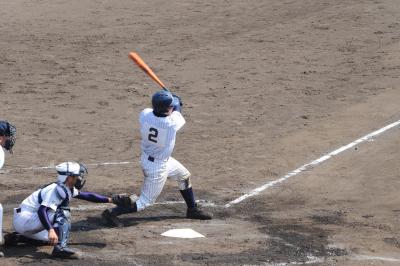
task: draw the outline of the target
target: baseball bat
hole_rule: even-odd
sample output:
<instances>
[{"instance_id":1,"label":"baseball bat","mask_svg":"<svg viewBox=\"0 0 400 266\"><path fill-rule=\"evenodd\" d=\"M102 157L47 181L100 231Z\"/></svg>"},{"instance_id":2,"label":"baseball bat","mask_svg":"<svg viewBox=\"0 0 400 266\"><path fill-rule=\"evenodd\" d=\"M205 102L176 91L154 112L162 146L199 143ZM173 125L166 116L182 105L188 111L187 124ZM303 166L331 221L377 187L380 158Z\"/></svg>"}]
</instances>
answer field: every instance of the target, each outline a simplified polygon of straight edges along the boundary
<instances>
[{"instance_id":1,"label":"baseball bat","mask_svg":"<svg viewBox=\"0 0 400 266\"><path fill-rule=\"evenodd\" d=\"M169 91L163 83L156 75L151 69L137 53L133 52L132 52L130 53L129 54L130 58L148 75L158 84L162 87L162 89Z\"/></svg>"}]
</instances>

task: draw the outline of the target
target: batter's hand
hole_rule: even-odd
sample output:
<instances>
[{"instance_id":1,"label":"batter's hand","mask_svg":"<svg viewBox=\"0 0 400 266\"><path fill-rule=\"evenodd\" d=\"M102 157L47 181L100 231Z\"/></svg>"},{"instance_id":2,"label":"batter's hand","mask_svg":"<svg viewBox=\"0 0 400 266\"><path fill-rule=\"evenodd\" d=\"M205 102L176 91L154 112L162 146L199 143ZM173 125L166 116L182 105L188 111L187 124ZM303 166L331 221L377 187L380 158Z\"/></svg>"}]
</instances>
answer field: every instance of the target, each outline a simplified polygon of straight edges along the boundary
<instances>
[{"instance_id":1,"label":"batter's hand","mask_svg":"<svg viewBox=\"0 0 400 266\"><path fill-rule=\"evenodd\" d=\"M48 235L49 243L50 245L54 246L58 244L58 237L54 229L52 228L48 231Z\"/></svg>"},{"instance_id":2,"label":"batter's hand","mask_svg":"<svg viewBox=\"0 0 400 266\"><path fill-rule=\"evenodd\" d=\"M181 97L177 96L179 95L173 94L172 94L175 101L178 102L181 107L183 106L183 103Z\"/></svg>"}]
</instances>

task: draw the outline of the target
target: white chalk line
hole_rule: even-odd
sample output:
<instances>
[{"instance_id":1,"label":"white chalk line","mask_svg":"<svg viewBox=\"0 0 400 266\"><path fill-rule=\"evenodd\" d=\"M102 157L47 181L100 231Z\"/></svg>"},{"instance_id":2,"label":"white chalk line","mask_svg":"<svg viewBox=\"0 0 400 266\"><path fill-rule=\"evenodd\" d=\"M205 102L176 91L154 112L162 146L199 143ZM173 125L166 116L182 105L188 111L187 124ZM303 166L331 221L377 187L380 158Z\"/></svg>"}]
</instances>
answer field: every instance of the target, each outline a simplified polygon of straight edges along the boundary
<instances>
[{"instance_id":1,"label":"white chalk line","mask_svg":"<svg viewBox=\"0 0 400 266\"><path fill-rule=\"evenodd\" d=\"M47 166L36 166L28 167L16 168L8 169L7 172L19 171L32 170L40 170L51 169L55 169L55 165L51 165ZM101 166L116 165L120 165L133 164L134 162L127 161L123 161L121 162L108 162L90 163L85 165L90 166Z\"/></svg>"},{"instance_id":2,"label":"white chalk line","mask_svg":"<svg viewBox=\"0 0 400 266\"><path fill-rule=\"evenodd\" d=\"M376 260L380 261L395 262L400 262L400 259L388 257L375 256L361 255L357 255L352 257L353 260Z\"/></svg>"},{"instance_id":3,"label":"white chalk line","mask_svg":"<svg viewBox=\"0 0 400 266\"><path fill-rule=\"evenodd\" d=\"M257 265L249 264L244 264L244 266L254 266L258 265L271 266L279 266L298 265L303 265L319 263L322 263L326 260L322 257L308 256L307 257L308 260L304 261L297 261L285 262L275 263L265 262L262 264L255 264Z\"/></svg>"},{"instance_id":4,"label":"white chalk line","mask_svg":"<svg viewBox=\"0 0 400 266\"><path fill-rule=\"evenodd\" d=\"M400 120L397 121L386 126L380 129L366 135L354 141L331 152L292 171L288 173L282 177L276 180L268 182L261 186L253 190L226 204L224 207L228 208L235 204L239 203L246 199L257 195L268 188L272 187L276 185L285 181L290 178L312 168L317 165L345 151L382 133L386 131L399 125L400 124Z\"/></svg>"},{"instance_id":5,"label":"white chalk line","mask_svg":"<svg viewBox=\"0 0 400 266\"><path fill-rule=\"evenodd\" d=\"M289 262L273 263L265 262L260 265L269 266L279 266L298 265L302 265L319 263L323 263L325 262L327 258L323 257L307 256L308 260L304 261L295 261ZM378 256L358 255L355 255L351 256L347 256L343 258L347 258L351 260L366 261L375 261L396 262L400 262L400 259L395 258ZM254 266L251 264L243 264L246 266ZM256 264L259 265L261 264Z\"/></svg>"}]
</instances>

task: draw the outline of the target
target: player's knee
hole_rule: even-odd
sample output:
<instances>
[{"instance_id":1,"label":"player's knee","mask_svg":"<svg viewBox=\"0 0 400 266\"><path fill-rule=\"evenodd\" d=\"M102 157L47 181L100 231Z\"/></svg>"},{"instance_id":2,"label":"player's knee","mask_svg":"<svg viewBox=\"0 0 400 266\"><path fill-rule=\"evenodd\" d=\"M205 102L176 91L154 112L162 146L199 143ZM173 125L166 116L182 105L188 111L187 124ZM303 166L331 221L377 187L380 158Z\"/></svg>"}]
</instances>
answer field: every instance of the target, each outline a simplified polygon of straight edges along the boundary
<instances>
[{"instance_id":1,"label":"player's knee","mask_svg":"<svg viewBox=\"0 0 400 266\"><path fill-rule=\"evenodd\" d=\"M185 190L191 187L191 179L190 177L191 175L189 171L187 174L178 179L179 190Z\"/></svg>"}]
</instances>

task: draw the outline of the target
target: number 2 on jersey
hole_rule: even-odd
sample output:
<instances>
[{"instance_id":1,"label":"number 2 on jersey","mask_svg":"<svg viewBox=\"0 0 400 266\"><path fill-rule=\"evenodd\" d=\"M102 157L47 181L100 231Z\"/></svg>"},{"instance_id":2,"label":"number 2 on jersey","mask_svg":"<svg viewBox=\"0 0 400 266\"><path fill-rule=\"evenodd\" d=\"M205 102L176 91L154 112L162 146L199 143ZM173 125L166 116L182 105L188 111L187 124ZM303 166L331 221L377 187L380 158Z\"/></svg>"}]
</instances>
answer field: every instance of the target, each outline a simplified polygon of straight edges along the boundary
<instances>
[{"instance_id":1,"label":"number 2 on jersey","mask_svg":"<svg viewBox=\"0 0 400 266\"><path fill-rule=\"evenodd\" d=\"M151 127L150 129L149 127L150 134L149 132L148 139L148 140L153 142L156 143L157 143L158 131L156 128Z\"/></svg>"}]
</instances>

